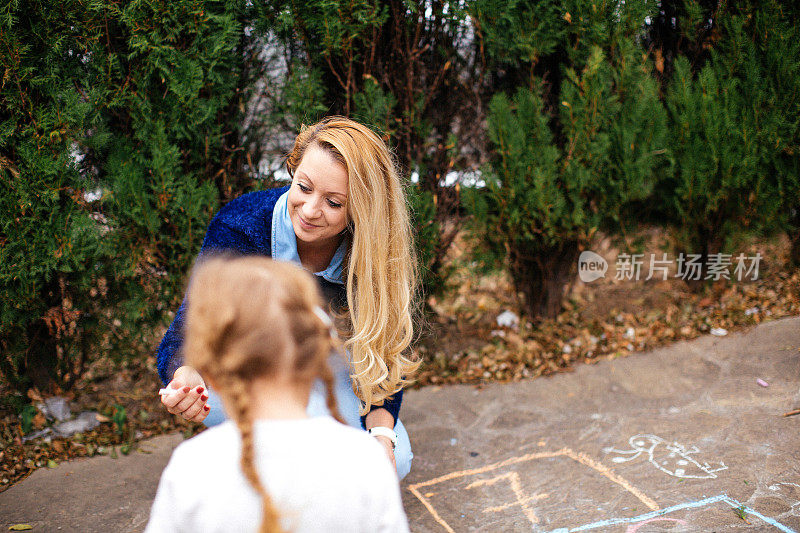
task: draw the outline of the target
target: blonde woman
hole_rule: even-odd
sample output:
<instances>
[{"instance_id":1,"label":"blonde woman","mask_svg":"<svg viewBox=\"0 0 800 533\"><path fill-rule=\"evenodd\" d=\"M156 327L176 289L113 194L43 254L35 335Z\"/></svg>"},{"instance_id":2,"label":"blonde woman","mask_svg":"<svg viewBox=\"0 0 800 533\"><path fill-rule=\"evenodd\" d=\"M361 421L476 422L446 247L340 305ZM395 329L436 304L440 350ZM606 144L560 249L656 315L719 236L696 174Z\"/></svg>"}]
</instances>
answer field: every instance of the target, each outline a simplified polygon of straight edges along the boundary
<instances>
[{"instance_id":1,"label":"blonde woman","mask_svg":"<svg viewBox=\"0 0 800 533\"><path fill-rule=\"evenodd\" d=\"M296 262L315 275L331 315L340 317L339 326L350 361L336 370L335 392L339 409L347 423L368 430L382 445L401 478L409 472L413 457L407 433L398 416L402 400L402 388L420 365L406 354L413 335L412 314L417 277L408 209L404 192L393 158L384 142L370 129L345 117L329 117L300 131L286 164L293 183L287 187L245 194L226 205L212 220L202 245L201 256L216 252L269 256L273 259ZM201 373L181 361L184 308L182 304L158 349L158 374L176 393L162 397L162 402L171 413L211 426L225 419L218 397L209 391ZM312 392L308 408L311 415L326 413L322 391L319 386Z\"/></svg>"},{"instance_id":2,"label":"blonde woman","mask_svg":"<svg viewBox=\"0 0 800 533\"><path fill-rule=\"evenodd\" d=\"M327 361L333 349L340 356L314 280L298 266L261 257L214 258L200 262L193 273L187 296L185 359L214 385L232 419L179 445L161 477L146 533L171 531L270 532L318 533L323 532L408 533L396 474L385 458L381 446L364 432L324 417L308 417L309 393L316 379L328 385L325 402L339 422L333 391L333 375Z\"/></svg>"}]
</instances>

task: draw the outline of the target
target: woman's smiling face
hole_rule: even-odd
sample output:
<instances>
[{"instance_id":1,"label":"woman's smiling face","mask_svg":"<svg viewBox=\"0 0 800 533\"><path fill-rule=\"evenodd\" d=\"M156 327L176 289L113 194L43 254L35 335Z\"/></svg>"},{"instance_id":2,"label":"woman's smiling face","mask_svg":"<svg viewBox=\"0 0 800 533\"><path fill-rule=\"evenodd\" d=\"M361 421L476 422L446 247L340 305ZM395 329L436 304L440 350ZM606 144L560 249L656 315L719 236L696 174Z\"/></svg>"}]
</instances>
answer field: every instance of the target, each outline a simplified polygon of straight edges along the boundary
<instances>
[{"instance_id":1,"label":"woman's smiling face","mask_svg":"<svg viewBox=\"0 0 800 533\"><path fill-rule=\"evenodd\" d=\"M317 145L312 143L307 149L299 165L295 170L288 198L288 210L297 240L307 244L337 246L339 234L346 228L348 220L347 211L348 174L344 166L329 153Z\"/></svg>"}]
</instances>

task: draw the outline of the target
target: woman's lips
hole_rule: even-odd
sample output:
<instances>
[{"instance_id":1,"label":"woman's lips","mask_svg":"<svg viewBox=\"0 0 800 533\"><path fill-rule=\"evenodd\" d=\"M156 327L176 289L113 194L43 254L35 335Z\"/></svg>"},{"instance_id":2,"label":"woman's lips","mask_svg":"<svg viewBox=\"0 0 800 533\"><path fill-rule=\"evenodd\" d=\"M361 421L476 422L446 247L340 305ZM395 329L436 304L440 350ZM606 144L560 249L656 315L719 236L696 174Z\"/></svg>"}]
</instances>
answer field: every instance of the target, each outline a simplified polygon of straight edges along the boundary
<instances>
[{"instance_id":1,"label":"woman's lips","mask_svg":"<svg viewBox=\"0 0 800 533\"><path fill-rule=\"evenodd\" d=\"M308 223L302 216L298 215L298 218L300 222L302 227L305 229L311 229L318 228L319 226L312 224Z\"/></svg>"}]
</instances>

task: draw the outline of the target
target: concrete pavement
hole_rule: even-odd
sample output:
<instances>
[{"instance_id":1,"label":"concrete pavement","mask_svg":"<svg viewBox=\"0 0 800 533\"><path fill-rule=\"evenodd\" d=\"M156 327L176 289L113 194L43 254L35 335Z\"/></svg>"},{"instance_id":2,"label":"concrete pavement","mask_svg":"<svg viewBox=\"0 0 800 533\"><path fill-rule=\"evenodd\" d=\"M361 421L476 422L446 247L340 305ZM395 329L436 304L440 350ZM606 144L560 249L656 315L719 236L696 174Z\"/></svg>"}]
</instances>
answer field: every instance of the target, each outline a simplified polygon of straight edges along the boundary
<instances>
[{"instance_id":1,"label":"concrete pavement","mask_svg":"<svg viewBox=\"0 0 800 533\"><path fill-rule=\"evenodd\" d=\"M161 472L166 465L173 450L184 439L180 433L156 437L140 444L140 450L127 456L120 454L117 459L101 456L63 463L54 469L41 468L21 482L0 494L0 526L4 531L14 524L30 524L34 531L48 532L56 531L92 533L127 532L142 531L147 523Z\"/></svg>"},{"instance_id":2,"label":"concrete pavement","mask_svg":"<svg viewBox=\"0 0 800 533\"><path fill-rule=\"evenodd\" d=\"M800 319L792 317L721 338L709 336L622 359L578 366L575 372L522 383L492 385L480 390L466 386L428 388L410 396L402 414L414 441L416 459L404 492L407 511L416 532L467 531L732 531L742 529L773 531L800 531L800 416L782 417L783 413L800 406Z\"/></svg>"},{"instance_id":3,"label":"concrete pavement","mask_svg":"<svg viewBox=\"0 0 800 533\"><path fill-rule=\"evenodd\" d=\"M431 387L406 393L402 417L411 435L415 456L412 472L402 484L404 501L413 532L476 531L607 531L615 532L692 531L800 531L800 416L782 417L783 413L800 406L800 318L788 318L722 337L708 336L626 358L578 366L575 371L527 382L490 385L480 389L470 386ZM139 531L144 527L161 470L181 435L169 435L150 440L145 445L151 453L80 460L39 471L0 495L0 527L22 522L35 526L33 531Z\"/></svg>"}]
</instances>

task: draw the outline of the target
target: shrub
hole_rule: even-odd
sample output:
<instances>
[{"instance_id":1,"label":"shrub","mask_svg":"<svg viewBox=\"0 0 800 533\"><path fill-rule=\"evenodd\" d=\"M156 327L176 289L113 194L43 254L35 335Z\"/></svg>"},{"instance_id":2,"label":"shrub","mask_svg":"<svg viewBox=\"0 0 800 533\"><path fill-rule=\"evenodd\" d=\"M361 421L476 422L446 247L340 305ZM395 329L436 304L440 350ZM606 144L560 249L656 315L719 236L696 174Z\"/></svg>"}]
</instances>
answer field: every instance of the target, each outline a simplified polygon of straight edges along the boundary
<instances>
[{"instance_id":1,"label":"shrub","mask_svg":"<svg viewBox=\"0 0 800 533\"><path fill-rule=\"evenodd\" d=\"M242 52L240 48L244 2L185 1L108 4L67 0L55 3L12 3L2 12L0 38L2 68L8 78L0 87L0 152L0 177L5 192L0 198L0 297L6 302L0 315L0 371L16 387L70 387L88 361L105 353L120 357L143 348L135 340L160 314L161 307L175 298L182 276L200 244L201 233L220 195L230 190L236 177L231 171L231 143L235 140L239 115Z\"/></svg>"},{"instance_id":2,"label":"shrub","mask_svg":"<svg viewBox=\"0 0 800 533\"><path fill-rule=\"evenodd\" d=\"M798 232L796 214L800 190L798 186L800 115L800 51L798 30L782 17L774 2L769 2L747 14L722 13L717 21L722 37L707 62L695 76L687 59L678 57L666 100L670 118L670 149L674 170L667 185L678 251L702 254L704 264L709 254L724 252L735 253L737 244L746 236L755 233L768 234L780 229ZM702 286L702 280L692 285Z\"/></svg>"},{"instance_id":3,"label":"shrub","mask_svg":"<svg viewBox=\"0 0 800 533\"><path fill-rule=\"evenodd\" d=\"M473 228L492 256L506 259L517 290L525 295L525 307L530 317L554 317L560 310L564 287L574 273L579 252L589 244L594 233L600 226L616 225L627 203L648 197L653 188L652 173L664 154L665 116L657 98L657 86L632 45L624 44L621 56L608 60L599 48L595 46L583 71L567 70L561 93L561 110L557 117L548 116L540 90L519 89L512 99L500 94L493 99L490 108L489 131L494 153L485 189L472 191ZM565 138L560 146L552 129L555 121Z\"/></svg>"}]
</instances>

